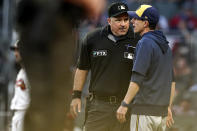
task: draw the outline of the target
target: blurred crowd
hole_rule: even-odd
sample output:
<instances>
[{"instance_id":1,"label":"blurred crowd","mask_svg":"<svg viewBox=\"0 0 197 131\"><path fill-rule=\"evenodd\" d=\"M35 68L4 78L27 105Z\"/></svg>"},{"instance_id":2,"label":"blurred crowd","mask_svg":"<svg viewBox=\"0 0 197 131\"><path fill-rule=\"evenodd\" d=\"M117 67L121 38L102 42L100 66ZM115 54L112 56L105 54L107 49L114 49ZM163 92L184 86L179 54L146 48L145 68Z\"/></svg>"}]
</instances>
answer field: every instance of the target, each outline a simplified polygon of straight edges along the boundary
<instances>
[{"instance_id":1,"label":"blurred crowd","mask_svg":"<svg viewBox=\"0 0 197 131\"><path fill-rule=\"evenodd\" d=\"M176 94L173 107L175 118L175 125L170 131L197 131L197 126L195 123L197 119L197 103L195 102L197 99L197 75L196 71L197 63L197 8L195 8L197 5L197 0L108 0L108 4L112 2L118 1L122 1L128 4L130 10L135 10L140 4L144 3L153 4L161 13L158 29L161 29L166 35L170 45L173 51L174 69L175 74L174 75L176 82ZM6 40L2 37L0 37L0 128L2 123L2 117L9 116L9 114L3 113L1 111L5 111L9 112L9 106L10 100L13 95L13 83L16 76L17 66L14 61L14 57L13 56L8 49L8 45L13 43L15 40L15 35L12 35L12 39ZM83 39L84 35L88 32L96 28L106 24L107 14L107 8L97 21L85 21L80 24L79 33L79 39ZM0 12L0 25L1 23L0 32L1 36L3 36L3 14L4 13ZM80 127L80 123L82 118L79 118L77 123ZM3 9L3 4L1 1L0 8ZM80 43L78 47L80 48Z\"/></svg>"}]
</instances>

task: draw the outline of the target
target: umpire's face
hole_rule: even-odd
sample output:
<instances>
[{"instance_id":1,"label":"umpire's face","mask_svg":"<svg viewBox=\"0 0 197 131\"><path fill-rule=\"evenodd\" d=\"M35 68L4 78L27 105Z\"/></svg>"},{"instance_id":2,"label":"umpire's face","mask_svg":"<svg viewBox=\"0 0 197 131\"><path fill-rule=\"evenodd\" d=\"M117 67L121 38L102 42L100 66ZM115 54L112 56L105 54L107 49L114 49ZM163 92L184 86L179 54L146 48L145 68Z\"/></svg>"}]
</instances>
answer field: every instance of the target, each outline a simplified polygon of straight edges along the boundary
<instances>
[{"instance_id":1,"label":"umpire's face","mask_svg":"<svg viewBox=\"0 0 197 131\"><path fill-rule=\"evenodd\" d=\"M127 13L122 13L124 14L121 14L115 17L112 17L108 18L108 22L111 28L112 33L116 36L119 36L126 35L128 31L129 27L129 18Z\"/></svg>"}]
</instances>

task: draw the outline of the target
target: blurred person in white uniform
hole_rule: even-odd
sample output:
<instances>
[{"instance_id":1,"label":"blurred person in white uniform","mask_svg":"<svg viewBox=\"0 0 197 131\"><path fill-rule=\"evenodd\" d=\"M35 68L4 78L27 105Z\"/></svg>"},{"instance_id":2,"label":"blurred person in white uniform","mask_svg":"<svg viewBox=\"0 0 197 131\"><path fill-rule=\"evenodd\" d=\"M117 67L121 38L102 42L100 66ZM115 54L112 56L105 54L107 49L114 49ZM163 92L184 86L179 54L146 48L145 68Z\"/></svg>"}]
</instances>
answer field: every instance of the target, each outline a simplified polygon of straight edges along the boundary
<instances>
[{"instance_id":1,"label":"blurred person in white uniform","mask_svg":"<svg viewBox=\"0 0 197 131\"><path fill-rule=\"evenodd\" d=\"M10 108L13 110L14 114L12 118L11 129L11 131L23 131L23 127L24 117L27 107L28 108L30 101L29 93L30 91L30 86L28 82L25 70L22 63L22 59L20 55L20 53L18 49L18 40L13 47L12 45L10 48L11 51L13 51L16 59L16 61L19 65L20 63L21 68L18 73L17 76L15 85L14 90L14 97L12 99Z\"/></svg>"}]
</instances>

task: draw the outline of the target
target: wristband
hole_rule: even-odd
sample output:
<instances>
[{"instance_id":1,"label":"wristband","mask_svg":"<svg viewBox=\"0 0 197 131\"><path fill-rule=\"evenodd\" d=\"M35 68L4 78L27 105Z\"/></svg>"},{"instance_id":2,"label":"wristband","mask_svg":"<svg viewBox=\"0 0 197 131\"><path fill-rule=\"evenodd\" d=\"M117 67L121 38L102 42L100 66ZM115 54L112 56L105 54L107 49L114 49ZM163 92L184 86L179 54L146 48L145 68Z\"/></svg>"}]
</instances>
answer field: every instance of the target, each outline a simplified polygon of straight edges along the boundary
<instances>
[{"instance_id":1,"label":"wristband","mask_svg":"<svg viewBox=\"0 0 197 131\"><path fill-rule=\"evenodd\" d=\"M72 99L78 98L81 99L82 91L76 90L74 90L72 94Z\"/></svg>"},{"instance_id":2,"label":"wristband","mask_svg":"<svg viewBox=\"0 0 197 131\"><path fill-rule=\"evenodd\" d=\"M129 108L130 107L129 104L125 103L127 102L122 101L121 104L121 106Z\"/></svg>"}]
</instances>

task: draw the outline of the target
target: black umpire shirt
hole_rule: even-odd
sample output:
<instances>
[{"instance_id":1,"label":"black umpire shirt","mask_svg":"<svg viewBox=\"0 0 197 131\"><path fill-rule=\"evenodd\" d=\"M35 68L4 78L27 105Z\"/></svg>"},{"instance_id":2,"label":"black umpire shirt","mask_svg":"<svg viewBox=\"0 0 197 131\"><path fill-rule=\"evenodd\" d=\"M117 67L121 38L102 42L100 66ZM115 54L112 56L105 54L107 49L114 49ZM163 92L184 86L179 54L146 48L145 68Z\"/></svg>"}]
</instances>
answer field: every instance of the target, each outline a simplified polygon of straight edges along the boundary
<instances>
[{"instance_id":1,"label":"black umpire shirt","mask_svg":"<svg viewBox=\"0 0 197 131\"><path fill-rule=\"evenodd\" d=\"M129 29L129 32L124 36L119 37L115 37L111 32L110 26L106 26L106 27L96 29L95 31L89 33L85 38L82 44L79 61L78 62L78 68L82 70L90 70L91 72L91 77L89 91L99 96L116 96L120 98L124 97L127 91L129 85L132 72L133 62L133 57L136 45L139 39L140 38L136 38L134 34L132 29Z\"/></svg>"}]
</instances>

